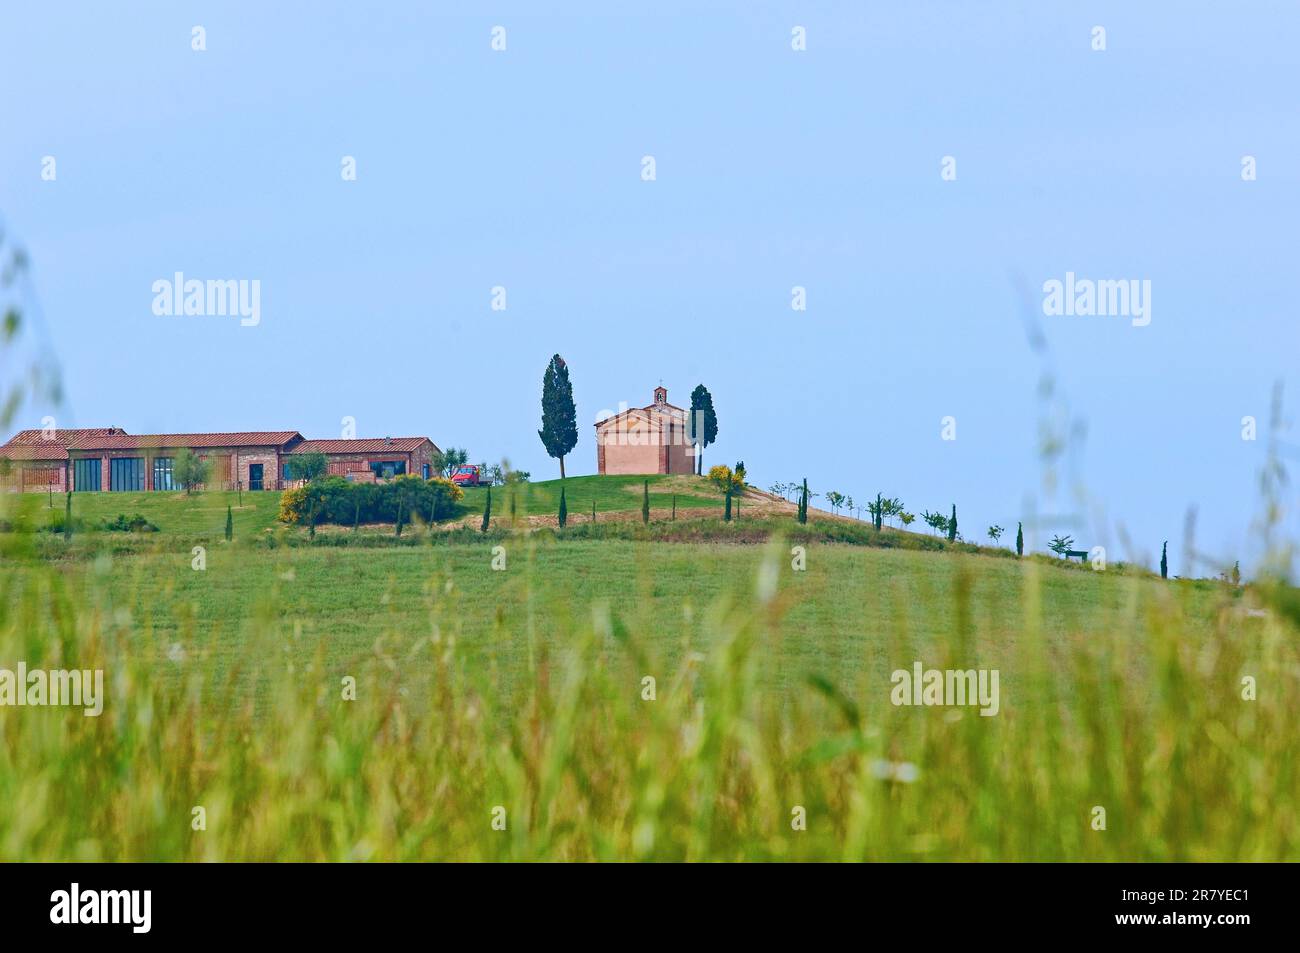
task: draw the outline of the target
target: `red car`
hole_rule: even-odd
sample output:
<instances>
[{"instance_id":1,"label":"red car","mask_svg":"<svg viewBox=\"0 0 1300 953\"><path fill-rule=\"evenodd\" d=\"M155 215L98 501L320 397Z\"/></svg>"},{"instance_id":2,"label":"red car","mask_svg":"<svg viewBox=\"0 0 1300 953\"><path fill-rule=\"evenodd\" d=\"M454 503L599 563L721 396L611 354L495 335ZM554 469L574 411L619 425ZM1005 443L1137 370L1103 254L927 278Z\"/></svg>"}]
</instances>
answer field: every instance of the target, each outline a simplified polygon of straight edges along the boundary
<instances>
[{"instance_id":1,"label":"red car","mask_svg":"<svg viewBox=\"0 0 1300 953\"><path fill-rule=\"evenodd\" d=\"M475 487L487 485L478 465L463 465L457 467L452 471L450 479L456 484L463 487Z\"/></svg>"}]
</instances>

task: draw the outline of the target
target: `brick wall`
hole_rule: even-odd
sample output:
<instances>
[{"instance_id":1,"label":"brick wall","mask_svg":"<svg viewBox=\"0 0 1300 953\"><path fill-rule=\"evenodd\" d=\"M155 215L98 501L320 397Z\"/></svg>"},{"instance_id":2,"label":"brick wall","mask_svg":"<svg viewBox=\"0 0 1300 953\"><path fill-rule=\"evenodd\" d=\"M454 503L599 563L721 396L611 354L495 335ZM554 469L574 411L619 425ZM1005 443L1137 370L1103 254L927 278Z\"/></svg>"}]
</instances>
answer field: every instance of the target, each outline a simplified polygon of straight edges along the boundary
<instances>
[{"instance_id":1,"label":"brick wall","mask_svg":"<svg viewBox=\"0 0 1300 953\"><path fill-rule=\"evenodd\" d=\"M341 454L327 454L328 473L335 475L363 474L372 473L371 464L398 463L405 465L407 474L420 475L419 467L412 467L411 453L396 452Z\"/></svg>"},{"instance_id":2,"label":"brick wall","mask_svg":"<svg viewBox=\"0 0 1300 953\"><path fill-rule=\"evenodd\" d=\"M650 421L635 417L632 421L612 420L596 429L597 473L615 475L656 474L693 474L694 449L684 443L684 423L674 418L657 416Z\"/></svg>"},{"instance_id":3,"label":"brick wall","mask_svg":"<svg viewBox=\"0 0 1300 953\"><path fill-rule=\"evenodd\" d=\"M260 463L263 467L263 489L276 490L282 486L280 478L282 457L277 448L251 447L195 450L196 455L209 466L208 480L202 489L217 490L235 490L241 483L243 489L250 489L249 466ZM129 458L142 459L144 471L144 490L149 491L155 490L153 470L155 457L175 458L180 448L150 448L86 451L73 458L99 459L101 471L101 491L109 491L111 487L111 463L113 459ZM70 460L68 469L76 469Z\"/></svg>"},{"instance_id":4,"label":"brick wall","mask_svg":"<svg viewBox=\"0 0 1300 953\"><path fill-rule=\"evenodd\" d=\"M67 490L66 479L67 467L65 461L14 461L8 474L0 476L0 490L7 492L51 492L62 493Z\"/></svg>"},{"instance_id":5,"label":"brick wall","mask_svg":"<svg viewBox=\"0 0 1300 953\"><path fill-rule=\"evenodd\" d=\"M225 447L193 451L209 466L209 478L203 489L216 490L233 490L240 486L244 489L250 489L250 467L260 463L263 468L262 489L267 490L280 490L289 484L282 477L283 466L290 456L276 447ZM432 476L433 445L427 442L414 451L395 450L377 453L327 454L328 473L342 475L361 472L369 473L370 462L400 462L405 464L407 473L422 476L424 466L429 465ZM117 458L138 458L144 461L144 489L153 491L153 461L155 457L175 457L180 448L149 448L84 451L73 458L99 459L101 470L101 490L108 491L111 486L111 460ZM64 463L58 462L57 492L63 492ZM39 489L46 492L48 484L40 483ZM73 470L73 463L69 462L66 470ZM20 467L15 462L15 475Z\"/></svg>"},{"instance_id":6,"label":"brick wall","mask_svg":"<svg viewBox=\"0 0 1300 953\"><path fill-rule=\"evenodd\" d=\"M423 477L423 468L427 464L429 467L429 477L435 476L432 464L433 450L433 445L429 443L425 443L411 454L411 465L410 472Z\"/></svg>"},{"instance_id":7,"label":"brick wall","mask_svg":"<svg viewBox=\"0 0 1300 953\"><path fill-rule=\"evenodd\" d=\"M621 444L614 441L603 446L602 465L600 472L613 475L652 474L663 472L660 468L660 447L652 444L639 445Z\"/></svg>"},{"instance_id":8,"label":"brick wall","mask_svg":"<svg viewBox=\"0 0 1300 953\"><path fill-rule=\"evenodd\" d=\"M278 489L280 473L280 455L275 449L259 449L239 450L233 457L234 480L242 484L243 489L251 489L250 466L261 463L263 470L262 489Z\"/></svg>"}]
</instances>

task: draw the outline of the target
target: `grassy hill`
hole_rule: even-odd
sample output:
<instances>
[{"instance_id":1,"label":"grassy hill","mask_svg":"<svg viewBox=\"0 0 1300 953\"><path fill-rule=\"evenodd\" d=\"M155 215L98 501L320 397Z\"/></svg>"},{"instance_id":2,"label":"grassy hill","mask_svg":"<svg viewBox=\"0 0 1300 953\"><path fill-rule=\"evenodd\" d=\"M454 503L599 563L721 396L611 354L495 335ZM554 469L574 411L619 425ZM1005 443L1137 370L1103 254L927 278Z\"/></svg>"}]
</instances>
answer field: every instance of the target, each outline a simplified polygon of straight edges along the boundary
<instances>
[{"instance_id":1,"label":"grassy hill","mask_svg":"<svg viewBox=\"0 0 1300 953\"><path fill-rule=\"evenodd\" d=\"M69 595L79 604L94 604L97 592L111 592L113 612L125 612L143 625L136 648L162 662L173 643L193 641L221 667L241 659L240 649L259 625L267 625L305 664L319 647L330 664L354 664L379 643L412 644L428 632L432 612L476 666L494 667L512 694L527 674L529 643L518 636L528 630L552 651L562 652L573 628L586 625L599 605L643 629L643 648L674 668L690 652L707 652L707 633L697 622L718 602L747 597L768 548L622 541L537 542L519 538L505 543L506 570L492 570L492 542L367 549L313 547L264 551L217 543L208 550L206 571L192 571L190 549L160 550L115 559L106 567L87 560L64 573ZM820 674L851 684L868 675L882 676L899 626L919 651L932 657L956 626L958 576L980 618L971 622L976 651L983 660L1015 672L1026 565L1011 560L969 556L966 563L933 554L843 546L814 547L806 572L780 571L787 609L774 624L775 646L762 675L784 690L797 689L807 675ZM1118 613L1133 595L1131 586L1109 584L1098 573L1047 571L1040 580L1045 632L1052 647ZM1215 592L1189 588L1190 624L1199 632L1208 626ZM249 690L266 688L266 672L247 673ZM414 685L430 672L418 668L395 676ZM258 613L261 605L275 606L270 618ZM452 593L433 591L449 580Z\"/></svg>"},{"instance_id":2,"label":"grassy hill","mask_svg":"<svg viewBox=\"0 0 1300 953\"><path fill-rule=\"evenodd\" d=\"M80 533L69 546L49 534L0 533L0 666L102 668L108 695L99 719L58 708L0 709L0 859L443 859L1296 860L1300 855L1298 629L1267 593L952 550L925 552L821 541L789 520L722 525L715 516L669 523L576 525L568 531L461 533L357 536L271 528L278 494L245 494L233 544L221 538L228 495L87 495L74 500L84 518L141 512L160 526L158 534ZM1000 710L893 705L891 674L915 665L999 672ZM626 478L572 478L565 491L596 498L599 512L637 512L641 496ZM19 528L51 515L30 499L6 501ZM532 484L523 512L548 515L555 483ZM714 542L656 542L668 525L690 528ZM207 807L209 829L197 835L188 825L193 805ZM497 805L511 818L506 833L488 823ZM1242 698L1245 676L1257 680L1258 698ZM1107 830L1092 828L1095 807L1107 810ZM657 479L651 489L670 500L673 484ZM790 827L796 808L808 817L805 831Z\"/></svg>"},{"instance_id":3,"label":"grassy hill","mask_svg":"<svg viewBox=\"0 0 1300 953\"><path fill-rule=\"evenodd\" d=\"M139 514L158 527L160 532L188 536L223 537L228 505L231 509L236 536L250 536L275 527L280 496L279 492L184 492L114 492L73 494L73 517L92 531L104 520ZM493 488L494 515L503 519L508 512L510 495L515 495L517 516L556 516L562 481L570 514L574 522L589 518L594 501L598 516L641 512L644 480L649 482L651 506L656 510L670 511L675 497L679 511L714 509L720 515L723 503L721 495L703 478L658 475L646 477L587 476ZM32 524L40 527L62 517L65 501L62 495L50 497L28 494L10 504L20 504ZM467 488L460 510L465 518L483 513L487 488Z\"/></svg>"},{"instance_id":4,"label":"grassy hill","mask_svg":"<svg viewBox=\"0 0 1300 953\"><path fill-rule=\"evenodd\" d=\"M274 526L279 507L280 494L276 492L231 492L213 491L188 494L181 492L123 492L73 493L73 519L93 531L102 520L110 520L119 515L142 515L164 533L191 536L223 536L229 505L237 534L249 535ZM44 525L63 516L65 500L61 494L50 498L29 493L19 500L24 514L36 525Z\"/></svg>"},{"instance_id":5,"label":"grassy hill","mask_svg":"<svg viewBox=\"0 0 1300 953\"><path fill-rule=\"evenodd\" d=\"M651 508L659 510L670 509L675 498L678 509L713 508L720 513L723 505L722 495L704 478L655 475L651 476L584 476L522 484L512 487L493 488L494 512L507 512L511 492L515 493L517 514L523 516L554 516L558 510L560 489L563 484L568 512L576 519L590 514L594 501L598 515L608 513L639 512L642 506L644 484L648 482ZM463 502L467 512L482 513L487 492L485 488L468 488Z\"/></svg>"}]
</instances>

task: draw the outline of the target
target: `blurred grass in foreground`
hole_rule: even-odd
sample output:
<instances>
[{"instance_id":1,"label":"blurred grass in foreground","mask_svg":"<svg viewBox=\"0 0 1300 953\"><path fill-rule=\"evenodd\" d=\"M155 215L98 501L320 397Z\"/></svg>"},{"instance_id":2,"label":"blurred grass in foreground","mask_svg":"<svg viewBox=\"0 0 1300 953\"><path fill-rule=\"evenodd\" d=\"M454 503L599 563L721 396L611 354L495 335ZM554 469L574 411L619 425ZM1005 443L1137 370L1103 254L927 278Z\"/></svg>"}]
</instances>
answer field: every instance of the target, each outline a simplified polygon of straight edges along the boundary
<instances>
[{"instance_id":1,"label":"blurred grass in foreground","mask_svg":"<svg viewBox=\"0 0 1300 953\"><path fill-rule=\"evenodd\" d=\"M356 613L381 615L395 598L408 605L401 624L364 628L369 643L342 660L303 635L304 607L285 612L296 573L334 574L340 588L352 585L347 563L321 564L321 549L235 548L210 567L263 580L231 591L222 643L206 637L220 607L156 598L162 553L187 574L187 551L109 556L90 547L57 561L27 533L5 533L0 571L0 667L104 669L107 701L99 719L65 708L0 708L0 860L838 859L915 860L1297 860L1298 633L1284 613L1247 614L1259 594L1210 583L1177 583L955 553L890 554L893 572L936 576L913 590L857 564L861 599L877 609L862 633L882 665L845 665L837 632L856 629L855 609L832 597L846 579L815 585L790 569L789 544L745 548L746 559L686 609L675 631L653 608L667 572L686 584L729 547L689 547L690 558L670 558L674 543L622 543L642 560L633 585L605 592L599 573L618 553L602 541L509 540L510 569L492 574L487 544L422 542L428 568L413 577L347 589ZM968 709L892 707L887 671L920 661L931 668L1001 668L1001 714L987 719ZM573 569L549 570L544 546L574 549L596 575L574 588ZM782 642L793 637L789 619L827 651L794 665ZM810 574L863 549L823 545L809 547ZM503 652L467 651L467 642L487 637ZM342 700L342 676L357 678L356 701ZM643 676L656 676L657 700L642 700ZM1258 700L1243 701L1241 679L1256 678ZM1093 806L1106 808L1106 831L1092 830ZM193 807L206 809L206 831L191 830ZM807 830L791 829L794 807L806 809ZM492 829L495 807L505 807L506 831Z\"/></svg>"}]
</instances>

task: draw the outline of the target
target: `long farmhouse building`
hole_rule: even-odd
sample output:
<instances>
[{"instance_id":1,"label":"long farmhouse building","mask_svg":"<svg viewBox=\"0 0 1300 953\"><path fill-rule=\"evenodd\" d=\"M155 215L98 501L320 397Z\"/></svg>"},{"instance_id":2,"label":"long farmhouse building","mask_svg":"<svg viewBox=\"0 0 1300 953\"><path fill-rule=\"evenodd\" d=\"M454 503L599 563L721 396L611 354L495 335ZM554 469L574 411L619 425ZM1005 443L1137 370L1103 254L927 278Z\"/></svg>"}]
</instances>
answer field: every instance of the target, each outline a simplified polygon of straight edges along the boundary
<instances>
[{"instance_id":1,"label":"long farmhouse building","mask_svg":"<svg viewBox=\"0 0 1300 953\"><path fill-rule=\"evenodd\" d=\"M293 455L318 452L326 457L329 472L357 482L373 482L409 474L430 478L437 448L428 437L364 439L307 440L298 431L132 435L119 428L23 430L0 448L0 486L11 492L120 491L181 490L172 473L177 451L187 448L207 463L208 489L278 490L290 485L289 462Z\"/></svg>"}]
</instances>

